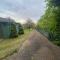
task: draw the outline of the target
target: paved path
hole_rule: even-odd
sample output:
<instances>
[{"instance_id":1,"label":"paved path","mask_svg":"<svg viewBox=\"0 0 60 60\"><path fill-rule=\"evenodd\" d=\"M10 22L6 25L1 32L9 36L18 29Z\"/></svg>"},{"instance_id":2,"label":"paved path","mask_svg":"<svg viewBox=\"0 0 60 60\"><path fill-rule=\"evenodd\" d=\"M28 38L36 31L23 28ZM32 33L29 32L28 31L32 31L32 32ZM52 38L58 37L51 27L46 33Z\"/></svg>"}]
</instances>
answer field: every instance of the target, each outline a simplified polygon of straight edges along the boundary
<instances>
[{"instance_id":1,"label":"paved path","mask_svg":"<svg viewBox=\"0 0 60 60\"><path fill-rule=\"evenodd\" d=\"M56 46L49 41L48 40L48 39L38 32L37 31L33 31L30 36L29 39L24 42L18 53L6 59L7 60L60 60L60 48Z\"/></svg>"}]
</instances>

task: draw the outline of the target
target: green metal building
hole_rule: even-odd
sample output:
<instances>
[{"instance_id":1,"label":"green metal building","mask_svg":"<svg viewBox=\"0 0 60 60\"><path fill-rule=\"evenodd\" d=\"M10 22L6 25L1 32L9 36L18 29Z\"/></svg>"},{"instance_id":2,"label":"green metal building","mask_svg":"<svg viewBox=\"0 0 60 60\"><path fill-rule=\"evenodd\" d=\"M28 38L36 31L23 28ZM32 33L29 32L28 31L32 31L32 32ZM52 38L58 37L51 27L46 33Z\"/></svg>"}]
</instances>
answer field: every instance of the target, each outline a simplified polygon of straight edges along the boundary
<instances>
[{"instance_id":1,"label":"green metal building","mask_svg":"<svg viewBox=\"0 0 60 60\"><path fill-rule=\"evenodd\" d=\"M9 38L11 34L11 32L13 29L13 24L15 27L16 24L14 20L9 18L4 18L0 17L0 38Z\"/></svg>"}]
</instances>

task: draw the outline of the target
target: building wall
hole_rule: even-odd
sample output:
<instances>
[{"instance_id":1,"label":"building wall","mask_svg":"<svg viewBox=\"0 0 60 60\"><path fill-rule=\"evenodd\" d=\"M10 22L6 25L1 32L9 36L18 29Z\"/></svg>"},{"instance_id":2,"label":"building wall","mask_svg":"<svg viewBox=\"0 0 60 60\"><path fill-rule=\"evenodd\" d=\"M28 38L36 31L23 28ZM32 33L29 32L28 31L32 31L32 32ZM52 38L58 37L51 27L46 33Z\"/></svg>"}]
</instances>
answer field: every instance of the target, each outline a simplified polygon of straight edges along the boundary
<instances>
[{"instance_id":1,"label":"building wall","mask_svg":"<svg viewBox=\"0 0 60 60\"><path fill-rule=\"evenodd\" d=\"M1 34L0 32L0 38L8 38L10 34L10 25L9 24L5 22L3 24L1 21L0 25L1 29L0 30ZM1 30L2 30L2 31L1 32Z\"/></svg>"},{"instance_id":2,"label":"building wall","mask_svg":"<svg viewBox=\"0 0 60 60\"><path fill-rule=\"evenodd\" d=\"M7 22L6 24L3 24L3 30L5 39L6 38L8 38L10 34L10 26Z\"/></svg>"},{"instance_id":3,"label":"building wall","mask_svg":"<svg viewBox=\"0 0 60 60\"><path fill-rule=\"evenodd\" d=\"M2 25L0 22L0 38L4 37L3 36L3 32Z\"/></svg>"}]
</instances>

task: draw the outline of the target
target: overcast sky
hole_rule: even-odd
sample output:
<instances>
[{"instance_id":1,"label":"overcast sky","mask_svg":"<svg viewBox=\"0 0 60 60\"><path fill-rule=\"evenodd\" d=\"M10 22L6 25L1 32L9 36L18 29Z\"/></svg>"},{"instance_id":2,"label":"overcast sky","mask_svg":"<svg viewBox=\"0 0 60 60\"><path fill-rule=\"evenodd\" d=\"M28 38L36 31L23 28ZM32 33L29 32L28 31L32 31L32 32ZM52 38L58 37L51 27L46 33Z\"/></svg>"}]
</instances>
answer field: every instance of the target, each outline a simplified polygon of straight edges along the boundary
<instances>
[{"instance_id":1,"label":"overcast sky","mask_svg":"<svg viewBox=\"0 0 60 60\"><path fill-rule=\"evenodd\" d=\"M17 21L21 21L22 22L28 18L30 18L34 20L35 21L37 21L44 13L46 5L44 1L45 0L0 0L0 17L9 17L13 18Z\"/></svg>"}]
</instances>

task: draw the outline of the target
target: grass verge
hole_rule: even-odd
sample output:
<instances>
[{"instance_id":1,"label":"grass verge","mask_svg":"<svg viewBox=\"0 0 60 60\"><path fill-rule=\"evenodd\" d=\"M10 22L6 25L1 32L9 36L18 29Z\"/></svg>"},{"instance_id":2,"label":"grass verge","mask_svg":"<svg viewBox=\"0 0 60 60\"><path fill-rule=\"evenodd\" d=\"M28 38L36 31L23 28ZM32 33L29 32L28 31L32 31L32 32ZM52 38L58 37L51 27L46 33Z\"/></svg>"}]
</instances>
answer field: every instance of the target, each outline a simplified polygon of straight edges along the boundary
<instances>
[{"instance_id":1,"label":"grass verge","mask_svg":"<svg viewBox=\"0 0 60 60\"><path fill-rule=\"evenodd\" d=\"M0 60L2 60L11 55L12 55L12 54L17 52L20 46L28 37L32 30L25 30L25 31L24 35L22 35L16 38L12 39L4 39L0 40Z\"/></svg>"}]
</instances>

